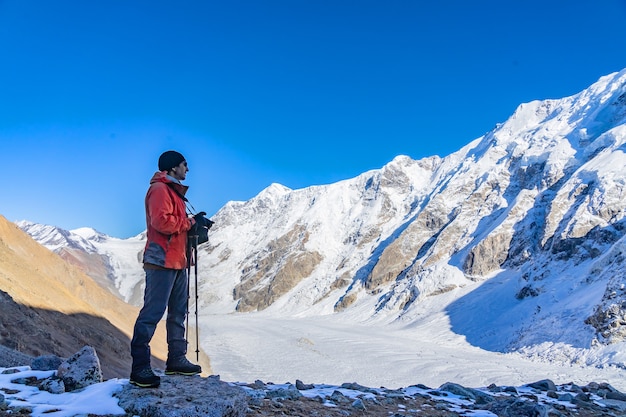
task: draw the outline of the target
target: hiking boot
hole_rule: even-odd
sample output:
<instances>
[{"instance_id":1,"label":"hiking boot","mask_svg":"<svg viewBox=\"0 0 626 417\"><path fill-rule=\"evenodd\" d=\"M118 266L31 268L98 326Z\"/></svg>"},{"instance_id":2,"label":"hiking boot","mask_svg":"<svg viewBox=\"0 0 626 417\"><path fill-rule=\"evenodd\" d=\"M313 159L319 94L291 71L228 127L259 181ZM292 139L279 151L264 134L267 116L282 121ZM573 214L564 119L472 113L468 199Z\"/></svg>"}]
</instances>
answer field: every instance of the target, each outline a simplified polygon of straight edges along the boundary
<instances>
[{"instance_id":1,"label":"hiking boot","mask_svg":"<svg viewBox=\"0 0 626 417\"><path fill-rule=\"evenodd\" d=\"M183 356L176 358L167 360L165 374L168 375L187 375L187 376L199 374L202 370L201 367L190 362L188 360L185 356Z\"/></svg>"},{"instance_id":2,"label":"hiking boot","mask_svg":"<svg viewBox=\"0 0 626 417\"><path fill-rule=\"evenodd\" d=\"M131 372L130 379L129 383L142 388L157 388L160 384L160 377L154 374L151 368L149 367L143 369L136 372Z\"/></svg>"}]
</instances>

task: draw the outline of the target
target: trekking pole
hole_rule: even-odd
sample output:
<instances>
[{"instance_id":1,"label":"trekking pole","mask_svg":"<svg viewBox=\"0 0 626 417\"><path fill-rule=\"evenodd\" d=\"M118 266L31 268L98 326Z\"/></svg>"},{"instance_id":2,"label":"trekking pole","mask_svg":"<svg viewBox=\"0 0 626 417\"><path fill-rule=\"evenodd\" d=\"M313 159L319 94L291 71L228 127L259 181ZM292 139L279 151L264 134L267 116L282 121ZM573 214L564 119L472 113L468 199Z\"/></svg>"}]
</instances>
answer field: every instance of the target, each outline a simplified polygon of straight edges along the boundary
<instances>
[{"instance_id":1,"label":"trekking pole","mask_svg":"<svg viewBox=\"0 0 626 417\"><path fill-rule=\"evenodd\" d=\"M188 236L187 255L187 300L186 316L185 337L185 341L188 346L189 340L189 307L190 293L189 288L190 284L191 264L192 251L191 244L191 236Z\"/></svg>"},{"instance_id":2,"label":"trekking pole","mask_svg":"<svg viewBox=\"0 0 626 417\"><path fill-rule=\"evenodd\" d=\"M195 262L194 266L195 288L195 316L196 338L196 361L199 361L199 334L198 311L198 302L199 298L198 293L198 253L197 249L199 236L195 235L194 249L195 259L194 257Z\"/></svg>"}]
</instances>

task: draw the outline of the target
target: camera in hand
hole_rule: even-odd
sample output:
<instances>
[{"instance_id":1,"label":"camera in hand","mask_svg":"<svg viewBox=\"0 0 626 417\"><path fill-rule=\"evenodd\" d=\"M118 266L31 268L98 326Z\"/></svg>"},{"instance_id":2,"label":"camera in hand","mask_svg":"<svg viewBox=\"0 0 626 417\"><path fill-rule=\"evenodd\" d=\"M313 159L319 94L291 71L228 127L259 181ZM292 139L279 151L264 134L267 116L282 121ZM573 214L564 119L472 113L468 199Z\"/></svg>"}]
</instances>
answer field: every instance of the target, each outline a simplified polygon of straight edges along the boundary
<instances>
[{"instance_id":1,"label":"camera in hand","mask_svg":"<svg viewBox=\"0 0 626 417\"><path fill-rule=\"evenodd\" d=\"M194 241L193 243L201 244L208 241L208 230L213 226L214 222L205 217L207 212L200 212L193 216L195 223L191 228L188 233L188 237L195 239L195 236L197 236L197 242Z\"/></svg>"}]
</instances>

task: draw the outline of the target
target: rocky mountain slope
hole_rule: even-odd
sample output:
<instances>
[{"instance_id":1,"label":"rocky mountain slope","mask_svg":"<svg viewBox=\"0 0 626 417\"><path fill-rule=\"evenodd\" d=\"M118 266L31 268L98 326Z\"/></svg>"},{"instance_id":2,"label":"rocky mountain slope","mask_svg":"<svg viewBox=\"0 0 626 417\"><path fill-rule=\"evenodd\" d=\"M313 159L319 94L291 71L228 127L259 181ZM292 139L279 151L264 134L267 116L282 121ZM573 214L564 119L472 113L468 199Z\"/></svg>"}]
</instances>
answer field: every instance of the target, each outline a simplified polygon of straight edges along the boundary
<instances>
[{"instance_id":1,"label":"rocky mountain slope","mask_svg":"<svg viewBox=\"0 0 626 417\"><path fill-rule=\"evenodd\" d=\"M549 358L557 349L566 360L577 361L578 350L612 346L609 353L589 364L626 366L626 278L624 274L626 183L626 70L603 77L587 89L571 97L523 103L508 120L451 155L414 160L400 155L386 166L337 183L292 190L275 183L247 202L230 202L215 214L209 242L201 247L199 255L200 308L207 313L264 311L279 315L326 315L352 311L359 321L411 321L417 316L421 302L461 287L485 283L446 307L454 333L463 334L472 345L494 351L520 351ZM125 261L113 250L108 251L113 276L108 281L125 300L134 300L140 280L134 271L141 267ZM103 239L94 253L103 254L112 238ZM137 257L137 250L126 252L128 259ZM85 240L93 244L93 234Z\"/></svg>"},{"instance_id":2,"label":"rocky mountain slope","mask_svg":"<svg viewBox=\"0 0 626 417\"><path fill-rule=\"evenodd\" d=\"M65 230L54 226L37 224L26 221L21 221L16 224L41 244L56 253L68 262L78 267L100 285L125 301L136 306L140 306L143 299L143 282L144 274L141 262L145 238L144 233L130 239L118 239L105 235L87 227L70 231Z\"/></svg>"}]
</instances>

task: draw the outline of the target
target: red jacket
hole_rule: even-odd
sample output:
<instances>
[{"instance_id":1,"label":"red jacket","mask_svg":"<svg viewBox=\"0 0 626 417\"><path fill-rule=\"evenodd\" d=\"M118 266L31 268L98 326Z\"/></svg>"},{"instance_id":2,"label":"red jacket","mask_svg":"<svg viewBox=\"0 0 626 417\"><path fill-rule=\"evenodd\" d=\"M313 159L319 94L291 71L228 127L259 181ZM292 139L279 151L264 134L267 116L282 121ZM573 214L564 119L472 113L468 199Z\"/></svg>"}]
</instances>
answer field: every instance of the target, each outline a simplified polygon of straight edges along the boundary
<instances>
[{"instance_id":1,"label":"red jacket","mask_svg":"<svg viewBox=\"0 0 626 417\"><path fill-rule=\"evenodd\" d=\"M168 178L166 171L155 173L150 182L150 186L145 197L146 220L147 226L147 239L142 262L170 269L185 269L187 265L186 247L187 243L187 232L195 221L187 217L185 202L171 187L175 187L178 192L183 196L187 193L188 186L177 183Z\"/></svg>"}]
</instances>

